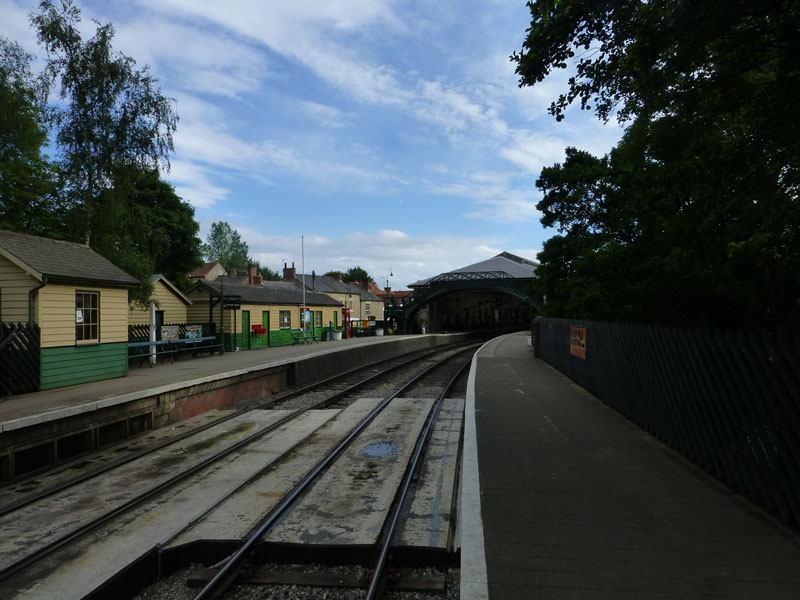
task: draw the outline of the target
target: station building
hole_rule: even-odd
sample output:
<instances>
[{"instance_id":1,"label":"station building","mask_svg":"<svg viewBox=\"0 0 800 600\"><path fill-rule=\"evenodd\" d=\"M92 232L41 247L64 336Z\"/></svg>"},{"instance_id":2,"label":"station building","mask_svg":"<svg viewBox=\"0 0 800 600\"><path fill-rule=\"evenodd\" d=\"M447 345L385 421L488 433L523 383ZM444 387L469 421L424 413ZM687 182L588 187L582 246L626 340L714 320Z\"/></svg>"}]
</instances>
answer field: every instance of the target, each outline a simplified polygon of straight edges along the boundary
<instances>
[{"instance_id":1,"label":"station building","mask_svg":"<svg viewBox=\"0 0 800 600\"><path fill-rule=\"evenodd\" d=\"M221 276L212 281L201 279L185 294L192 303L187 312L187 321L215 323L218 332L221 325L220 316L223 315L224 332L223 344L227 350L243 350L290 344L294 342L290 331L300 329L304 307L310 314L306 329L312 329L320 338L325 328L331 326L335 329L341 326L339 313L340 303L327 295L308 291L304 293L294 282L283 282L263 281L253 266L245 277Z\"/></svg>"},{"instance_id":2,"label":"station building","mask_svg":"<svg viewBox=\"0 0 800 600\"><path fill-rule=\"evenodd\" d=\"M401 310L394 311L391 316L400 322L403 331L408 333L424 331L434 333L493 328L530 328L536 307L541 304L531 293L529 288L535 277L536 262L503 251L492 258L409 284L414 293L404 304Z\"/></svg>"},{"instance_id":3,"label":"station building","mask_svg":"<svg viewBox=\"0 0 800 600\"><path fill-rule=\"evenodd\" d=\"M128 368L128 290L139 285L138 280L117 267L85 245L0 230L0 324L16 323L20 333L24 324L37 325L40 338L31 344L29 357L14 367L16 372L31 364L38 380L38 389L46 389L127 375Z\"/></svg>"},{"instance_id":4,"label":"station building","mask_svg":"<svg viewBox=\"0 0 800 600\"><path fill-rule=\"evenodd\" d=\"M327 295L338 302L343 309L341 323L349 330L366 330L384 321L383 300L358 282L348 284L333 276L310 274L297 274L294 262L291 267L284 265L283 280L289 282L293 282L302 289L312 292L322 293Z\"/></svg>"},{"instance_id":5,"label":"station building","mask_svg":"<svg viewBox=\"0 0 800 600\"><path fill-rule=\"evenodd\" d=\"M188 310L192 303L176 286L163 275L155 273L150 280L153 285L153 293L150 300L155 303L155 325L158 327L165 324L174 323L187 323ZM150 325L150 311L148 306L139 306L132 303L129 310L128 325Z\"/></svg>"}]
</instances>

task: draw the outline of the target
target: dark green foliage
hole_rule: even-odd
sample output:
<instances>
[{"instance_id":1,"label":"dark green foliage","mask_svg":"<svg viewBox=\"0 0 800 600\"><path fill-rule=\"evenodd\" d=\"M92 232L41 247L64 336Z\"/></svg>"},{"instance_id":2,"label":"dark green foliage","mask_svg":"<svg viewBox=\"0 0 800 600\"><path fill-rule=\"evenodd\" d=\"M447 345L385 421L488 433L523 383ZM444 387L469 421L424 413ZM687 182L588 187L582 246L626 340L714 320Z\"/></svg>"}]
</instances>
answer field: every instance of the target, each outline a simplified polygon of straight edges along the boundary
<instances>
[{"instance_id":1,"label":"dark green foliage","mask_svg":"<svg viewBox=\"0 0 800 600\"><path fill-rule=\"evenodd\" d=\"M342 275L342 281L346 283L357 282L374 282L374 280L364 269L359 266L351 267Z\"/></svg>"},{"instance_id":2,"label":"dark green foliage","mask_svg":"<svg viewBox=\"0 0 800 600\"><path fill-rule=\"evenodd\" d=\"M130 294L132 299L146 303L152 290L150 275L160 272L181 287L188 285L187 273L203 262L193 208L176 195L172 187L161 179L157 168L167 165L177 120L170 102L160 94L146 68L137 71L134 60L112 50L113 26L98 26L94 36L84 42L79 31L80 11L68 0L57 6L48 0L41 3L30 19L48 55L44 74L36 77L30 72L30 58L16 44L0 40L0 227L80 242L89 240L92 248L141 281L141 287ZM46 141L46 125L54 133L57 161L51 165L40 152ZM46 106L49 82L59 82L61 105Z\"/></svg>"},{"instance_id":3,"label":"dark green foliage","mask_svg":"<svg viewBox=\"0 0 800 600\"><path fill-rule=\"evenodd\" d=\"M238 232L231 227L227 222L214 222L206 241L201 248L202 252L208 261L219 261L226 270L242 270L246 269L250 261L248 257L249 247L241 238Z\"/></svg>"},{"instance_id":4,"label":"dark green foliage","mask_svg":"<svg viewBox=\"0 0 800 600\"><path fill-rule=\"evenodd\" d=\"M800 325L800 229L800 110L794 99L800 80L796 57L800 46L800 4L794 2L677 3L618 1L600 3L581 0L570 2L538 2L529 4L534 19L522 53L515 56L522 85L534 84L574 55L579 60L577 76L569 81L568 89L550 108L558 120L575 98L606 120L617 112L631 123L619 145L602 160L571 148L564 163L544 170L537 184L545 195L539 206L545 226L557 226L562 235L547 241L541 256L539 291L548 295L547 314L577 317L769 328Z\"/></svg>"},{"instance_id":5,"label":"dark green foliage","mask_svg":"<svg viewBox=\"0 0 800 600\"><path fill-rule=\"evenodd\" d=\"M63 209L56 195L56 183L54 168L42 154L42 148L47 141L46 131L40 121L41 112L38 106L45 89L41 81L36 79L30 71L31 58L18 45L0 37L0 228L38 235L43 235L53 230L62 229Z\"/></svg>"},{"instance_id":6,"label":"dark green foliage","mask_svg":"<svg viewBox=\"0 0 800 600\"><path fill-rule=\"evenodd\" d=\"M198 235L199 225L195 220L193 207L176 195L172 186L161 180L156 170L140 170L133 167L120 166L114 174L112 187L102 193L103 215L96 215L97 226L93 226L92 248L144 283L134 297L138 300L147 302L151 290L149 281L151 274L160 273L185 290L189 283L187 273L203 263Z\"/></svg>"},{"instance_id":7,"label":"dark green foliage","mask_svg":"<svg viewBox=\"0 0 800 600\"><path fill-rule=\"evenodd\" d=\"M137 70L133 59L111 49L114 29L111 24L99 25L93 37L84 41L79 31L80 11L70 0L63 0L58 7L48 0L43 0L30 19L47 54L46 73L52 82L58 82L63 106L50 106L47 112L47 122L54 129L61 177L67 193L81 212L72 224L75 238L90 239L91 229L106 212L101 200L102 192L113 185L113 172L121 165L150 169L168 165L168 154L173 149L172 136L177 124L171 101L161 95L147 69Z\"/></svg>"}]
</instances>

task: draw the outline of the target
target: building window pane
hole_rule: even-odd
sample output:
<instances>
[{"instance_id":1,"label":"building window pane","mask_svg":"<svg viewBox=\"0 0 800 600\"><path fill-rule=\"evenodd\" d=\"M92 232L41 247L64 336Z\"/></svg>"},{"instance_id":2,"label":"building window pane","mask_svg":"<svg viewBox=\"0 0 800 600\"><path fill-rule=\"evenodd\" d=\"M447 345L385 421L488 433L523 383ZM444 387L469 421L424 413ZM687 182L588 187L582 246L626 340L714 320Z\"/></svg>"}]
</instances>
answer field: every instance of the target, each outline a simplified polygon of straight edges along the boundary
<instances>
[{"instance_id":1,"label":"building window pane","mask_svg":"<svg viewBox=\"0 0 800 600\"><path fill-rule=\"evenodd\" d=\"M315 319L314 326L316 327L320 327L324 325L323 322L322 311L316 311L315 314Z\"/></svg>"},{"instance_id":2,"label":"building window pane","mask_svg":"<svg viewBox=\"0 0 800 600\"><path fill-rule=\"evenodd\" d=\"M291 315L290 311L279 311L279 325L280 329L291 329Z\"/></svg>"},{"instance_id":3,"label":"building window pane","mask_svg":"<svg viewBox=\"0 0 800 600\"><path fill-rule=\"evenodd\" d=\"M75 302L76 309L75 310L76 342L99 342L99 292L76 291Z\"/></svg>"}]
</instances>

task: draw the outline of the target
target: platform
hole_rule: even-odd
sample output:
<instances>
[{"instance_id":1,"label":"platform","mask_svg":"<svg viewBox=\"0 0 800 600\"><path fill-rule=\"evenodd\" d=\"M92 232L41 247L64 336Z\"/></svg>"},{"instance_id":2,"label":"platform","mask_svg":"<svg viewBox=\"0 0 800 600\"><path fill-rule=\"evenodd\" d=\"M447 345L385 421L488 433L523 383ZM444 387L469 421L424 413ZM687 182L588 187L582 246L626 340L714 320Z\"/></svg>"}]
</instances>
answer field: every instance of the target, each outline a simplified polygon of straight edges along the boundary
<instances>
[{"instance_id":1,"label":"platform","mask_svg":"<svg viewBox=\"0 0 800 600\"><path fill-rule=\"evenodd\" d=\"M689 599L800 598L800 544L796 533L780 524L614 411L541 360L535 359L523 333L499 337L487 343L475 356L467 400L463 495L461 600L568 599Z\"/></svg>"}]
</instances>

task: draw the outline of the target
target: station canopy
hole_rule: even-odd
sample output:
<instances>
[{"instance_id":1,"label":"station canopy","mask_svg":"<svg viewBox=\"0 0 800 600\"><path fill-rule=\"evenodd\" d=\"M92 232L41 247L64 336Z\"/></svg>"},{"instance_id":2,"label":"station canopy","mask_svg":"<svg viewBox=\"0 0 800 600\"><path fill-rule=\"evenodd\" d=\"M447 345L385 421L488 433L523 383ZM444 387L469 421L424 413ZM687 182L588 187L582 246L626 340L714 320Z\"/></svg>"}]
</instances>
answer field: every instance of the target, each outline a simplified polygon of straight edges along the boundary
<instances>
[{"instance_id":1,"label":"station canopy","mask_svg":"<svg viewBox=\"0 0 800 600\"><path fill-rule=\"evenodd\" d=\"M526 283L535 277L535 270L539 263L512 254L508 252L503 252L493 257L482 261L409 284L409 288L416 289L434 286L440 283L455 282L503 280L515 280L519 283Z\"/></svg>"}]
</instances>

